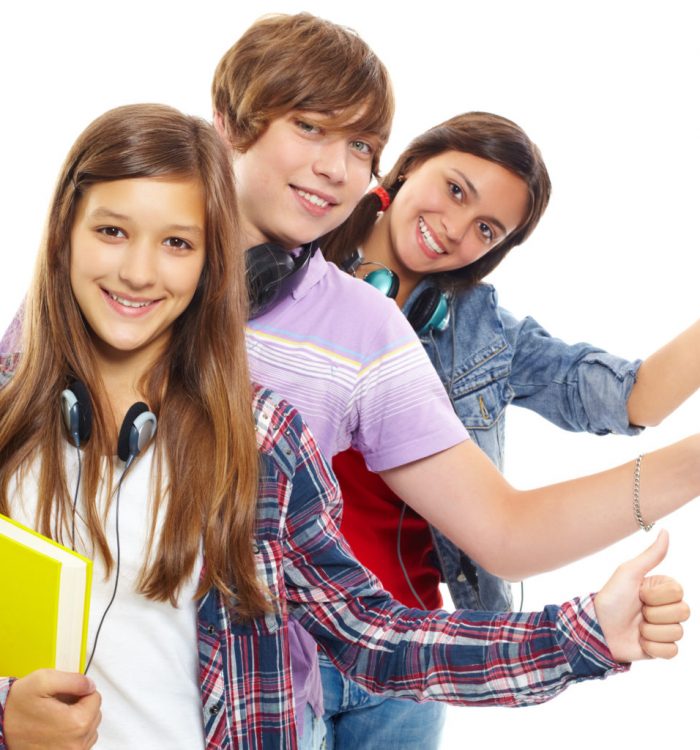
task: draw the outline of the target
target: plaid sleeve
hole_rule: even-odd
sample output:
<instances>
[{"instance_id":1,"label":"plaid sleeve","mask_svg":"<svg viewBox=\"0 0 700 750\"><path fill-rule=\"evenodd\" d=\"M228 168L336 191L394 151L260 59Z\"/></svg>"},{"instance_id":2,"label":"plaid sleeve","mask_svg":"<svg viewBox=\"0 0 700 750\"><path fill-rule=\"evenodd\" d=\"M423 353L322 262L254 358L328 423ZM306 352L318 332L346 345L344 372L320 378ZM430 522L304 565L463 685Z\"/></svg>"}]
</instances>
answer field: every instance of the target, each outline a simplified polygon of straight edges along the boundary
<instances>
[{"instance_id":1,"label":"plaid sleeve","mask_svg":"<svg viewBox=\"0 0 700 750\"><path fill-rule=\"evenodd\" d=\"M573 681L601 677L625 668L613 662L598 625L590 597L534 613L420 611L402 606L383 591L377 579L356 560L338 530L338 490L332 473L302 426L283 541L286 595L292 613L328 654L335 664L366 689L398 697L440 700L457 704L518 706L549 701Z\"/></svg>"},{"instance_id":2,"label":"plaid sleeve","mask_svg":"<svg viewBox=\"0 0 700 750\"><path fill-rule=\"evenodd\" d=\"M10 678L0 677L0 750L6 750L4 727L4 722L5 708L10 688L15 680Z\"/></svg>"}]
</instances>

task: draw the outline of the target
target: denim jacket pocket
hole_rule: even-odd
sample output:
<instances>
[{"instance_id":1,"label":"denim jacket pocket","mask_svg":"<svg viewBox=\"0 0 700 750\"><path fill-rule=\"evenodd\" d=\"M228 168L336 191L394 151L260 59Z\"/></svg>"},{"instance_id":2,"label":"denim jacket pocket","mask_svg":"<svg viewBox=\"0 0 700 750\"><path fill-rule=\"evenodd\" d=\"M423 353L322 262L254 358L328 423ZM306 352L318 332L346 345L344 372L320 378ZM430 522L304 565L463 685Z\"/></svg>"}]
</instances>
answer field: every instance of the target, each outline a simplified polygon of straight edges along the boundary
<instances>
[{"instance_id":1,"label":"denim jacket pocket","mask_svg":"<svg viewBox=\"0 0 700 750\"><path fill-rule=\"evenodd\" d=\"M469 362L463 362L460 367L456 368L450 383L446 383L455 411L467 429L490 429L500 418L508 404L512 401L514 394L509 382L511 367L510 349L503 340L484 348L471 357Z\"/></svg>"}]
</instances>

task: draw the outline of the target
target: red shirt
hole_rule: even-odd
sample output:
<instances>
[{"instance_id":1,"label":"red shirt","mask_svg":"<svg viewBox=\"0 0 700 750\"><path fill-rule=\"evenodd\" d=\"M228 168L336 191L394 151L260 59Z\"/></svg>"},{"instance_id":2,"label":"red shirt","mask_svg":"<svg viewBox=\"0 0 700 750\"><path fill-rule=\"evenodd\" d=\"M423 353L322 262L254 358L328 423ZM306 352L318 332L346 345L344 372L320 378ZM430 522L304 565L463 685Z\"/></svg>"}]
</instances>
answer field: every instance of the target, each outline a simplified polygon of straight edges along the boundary
<instances>
[{"instance_id":1,"label":"red shirt","mask_svg":"<svg viewBox=\"0 0 700 750\"><path fill-rule=\"evenodd\" d=\"M429 526L425 520L399 499L378 475L368 470L361 454L351 449L336 455L333 460L333 468L341 487L344 500L341 531L351 546L356 557L380 579L384 587L399 601L406 606L424 609L433 609L442 607L442 598L439 590L440 576ZM400 533L400 559L397 548L401 510L405 508ZM401 567L402 560L411 584L422 602L414 594Z\"/></svg>"}]
</instances>

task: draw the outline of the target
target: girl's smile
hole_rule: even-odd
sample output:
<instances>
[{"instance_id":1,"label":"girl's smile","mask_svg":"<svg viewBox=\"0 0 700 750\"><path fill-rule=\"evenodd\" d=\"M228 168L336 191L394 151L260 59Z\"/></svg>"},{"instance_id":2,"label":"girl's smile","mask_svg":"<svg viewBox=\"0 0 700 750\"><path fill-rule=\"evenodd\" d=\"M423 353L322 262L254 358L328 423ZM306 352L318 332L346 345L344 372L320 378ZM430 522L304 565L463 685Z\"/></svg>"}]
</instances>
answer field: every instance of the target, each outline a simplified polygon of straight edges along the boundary
<instances>
[{"instance_id":1,"label":"girl's smile","mask_svg":"<svg viewBox=\"0 0 700 750\"><path fill-rule=\"evenodd\" d=\"M205 258L205 211L202 185L198 180L167 178L138 178L99 183L89 188L79 200L71 233L71 283L74 294L102 356L111 358L118 353L145 353L150 361L169 338L172 324L190 303L198 284Z\"/></svg>"}]
</instances>

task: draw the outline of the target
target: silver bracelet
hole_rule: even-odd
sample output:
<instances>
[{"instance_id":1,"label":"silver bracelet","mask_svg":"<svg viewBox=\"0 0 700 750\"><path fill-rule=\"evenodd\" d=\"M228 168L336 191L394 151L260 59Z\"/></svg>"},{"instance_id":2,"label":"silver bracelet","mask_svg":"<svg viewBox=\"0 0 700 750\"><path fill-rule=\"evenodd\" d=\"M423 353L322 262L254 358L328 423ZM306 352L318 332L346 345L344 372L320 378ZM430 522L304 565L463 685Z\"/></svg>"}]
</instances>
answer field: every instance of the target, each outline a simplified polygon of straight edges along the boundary
<instances>
[{"instance_id":1,"label":"silver bracelet","mask_svg":"<svg viewBox=\"0 0 700 750\"><path fill-rule=\"evenodd\" d=\"M642 516L640 505L640 493L641 465L642 459L644 454L640 454L635 461L633 495L633 511L635 519L640 528L647 532L653 528L654 522L646 524Z\"/></svg>"}]
</instances>

